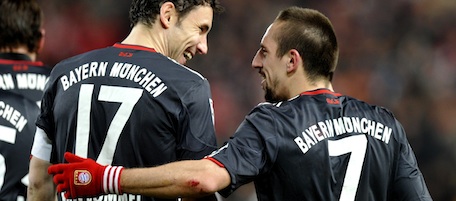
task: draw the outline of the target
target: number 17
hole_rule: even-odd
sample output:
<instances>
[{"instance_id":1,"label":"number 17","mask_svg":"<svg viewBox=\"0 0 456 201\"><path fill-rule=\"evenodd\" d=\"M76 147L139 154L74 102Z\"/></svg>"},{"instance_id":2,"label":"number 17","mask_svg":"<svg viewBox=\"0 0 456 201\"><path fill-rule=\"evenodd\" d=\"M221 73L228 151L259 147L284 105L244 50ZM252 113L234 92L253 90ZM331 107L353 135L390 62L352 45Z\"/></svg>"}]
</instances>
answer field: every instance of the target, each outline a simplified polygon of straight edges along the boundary
<instances>
[{"instance_id":1,"label":"number 17","mask_svg":"<svg viewBox=\"0 0 456 201\"><path fill-rule=\"evenodd\" d=\"M115 102L121 103L121 104L109 126L106 137L99 155L96 161L101 164L106 165L110 165L112 162L115 150L122 131L132 112L134 107L142 95L143 91L142 89L128 87L110 86L102 85L99 92L98 101ZM77 124L76 135L75 154L81 157L87 158L90 128L90 122L91 103L93 94L94 86L93 84L82 84L80 90L78 104Z\"/></svg>"}]
</instances>

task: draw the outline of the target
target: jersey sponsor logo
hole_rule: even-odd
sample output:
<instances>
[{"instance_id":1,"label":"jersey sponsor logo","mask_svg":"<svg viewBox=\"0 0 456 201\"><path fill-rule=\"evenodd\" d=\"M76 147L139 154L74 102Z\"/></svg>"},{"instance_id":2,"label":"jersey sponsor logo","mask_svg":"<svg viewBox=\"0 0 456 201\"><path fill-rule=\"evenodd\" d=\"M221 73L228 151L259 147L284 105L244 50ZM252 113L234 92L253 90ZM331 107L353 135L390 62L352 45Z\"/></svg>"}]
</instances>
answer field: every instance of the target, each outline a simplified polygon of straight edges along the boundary
<instances>
[{"instance_id":1,"label":"jersey sponsor logo","mask_svg":"<svg viewBox=\"0 0 456 201\"><path fill-rule=\"evenodd\" d=\"M13 71L27 71L29 68L29 66L24 64L15 64L17 65L13 65Z\"/></svg>"},{"instance_id":2,"label":"jersey sponsor logo","mask_svg":"<svg viewBox=\"0 0 456 201\"><path fill-rule=\"evenodd\" d=\"M330 104L336 105L340 104L340 100L339 99L331 98L326 98L327 103Z\"/></svg>"},{"instance_id":3,"label":"jersey sponsor logo","mask_svg":"<svg viewBox=\"0 0 456 201\"><path fill-rule=\"evenodd\" d=\"M121 52L120 51L119 56L124 57L125 57L129 58L133 56L133 53L127 52Z\"/></svg>"},{"instance_id":4,"label":"jersey sponsor logo","mask_svg":"<svg viewBox=\"0 0 456 201\"><path fill-rule=\"evenodd\" d=\"M91 62L82 65L70 71L66 75L62 75L60 79L64 92L65 91L75 84L92 77L101 77L106 76L113 77L130 80L136 83L145 90L149 92L154 98L160 95L168 88L166 84L156 74L152 72L147 69L140 66L128 63L124 63L116 62L112 64L111 68L107 68L110 64L107 62Z\"/></svg>"},{"instance_id":5,"label":"jersey sponsor logo","mask_svg":"<svg viewBox=\"0 0 456 201\"><path fill-rule=\"evenodd\" d=\"M74 173L74 184L77 185L89 185L92 180L92 176L90 172L86 170L75 170Z\"/></svg>"},{"instance_id":6,"label":"jersey sponsor logo","mask_svg":"<svg viewBox=\"0 0 456 201\"><path fill-rule=\"evenodd\" d=\"M26 125L28 121L20 112L13 107L9 105L2 101L0 101L0 117L11 123L19 132L22 132L23 129Z\"/></svg>"},{"instance_id":7,"label":"jersey sponsor logo","mask_svg":"<svg viewBox=\"0 0 456 201\"><path fill-rule=\"evenodd\" d=\"M15 80L13 74L6 73L8 74L4 74L0 75L0 89L7 90L18 89L22 89L39 90L43 91L48 80L48 77L45 75L33 73L23 73L15 74Z\"/></svg>"},{"instance_id":8,"label":"jersey sponsor logo","mask_svg":"<svg viewBox=\"0 0 456 201\"><path fill-rule=\"evenodd\" d=\"M340 117L340 118L322 121L310 126L301 133L301 135L295 138L294 141L304 154L311 148L320 142L327 138L331 137L349 133L361 133L369 135L387 144L388 144L392 133L392 129L382 123L367 119L368 118L350 117Z\"/></svg>"},{"instance_id":9,"label":"jersey sponsor logo","mask_svg":"<svg viewBox=\"0 0 456 201\"><path fill-rule=\"evenodd\" d=\"M66 199L63 192L60 195L62 201L141 201L143 196L131 194L113 195L115 194L103 195L98 197L86 198L67 199Z\"/></svg>"}]
</instances>

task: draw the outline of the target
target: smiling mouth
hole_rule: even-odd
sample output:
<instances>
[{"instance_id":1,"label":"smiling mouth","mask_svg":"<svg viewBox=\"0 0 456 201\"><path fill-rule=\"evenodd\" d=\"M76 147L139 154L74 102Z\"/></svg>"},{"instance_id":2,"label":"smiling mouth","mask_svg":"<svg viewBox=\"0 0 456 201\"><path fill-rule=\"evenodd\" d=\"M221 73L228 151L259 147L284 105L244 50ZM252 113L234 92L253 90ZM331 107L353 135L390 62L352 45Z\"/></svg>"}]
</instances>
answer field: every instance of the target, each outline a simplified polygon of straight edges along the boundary
<instances>
[{"instance_id":1,"label":"smiling mouth","mask_svg":"<svg viewBox=\"0 0 456 201\"><path fill-rule=\"evenodd\" d=\"M264 89L265 85L266 77L264 73L265 72L260 71L259 72L261 79L261 84L263 87Z\"/></svg>"},{"instance_id":2,"label":"smiling mouth","mask_svg":"<svg viewBox=\"0 0 456 201\"><path fill-rule=\"evenodd\" d=\"M192 53L188 52L184 52L184 54L183 55L186 60L191 60L193 57Z\"/></svg>"},{"instance_id":3,"label":"smiling mouth","mask_svg":"<svg viewBox=\"0 0 456 201\"><path fill-rule=\"evenodd\" d=\"M261 78L265 79L266 77L265 73L262 71L260 69L258 73L260 74Z\"/></svg>"}]
</instances>

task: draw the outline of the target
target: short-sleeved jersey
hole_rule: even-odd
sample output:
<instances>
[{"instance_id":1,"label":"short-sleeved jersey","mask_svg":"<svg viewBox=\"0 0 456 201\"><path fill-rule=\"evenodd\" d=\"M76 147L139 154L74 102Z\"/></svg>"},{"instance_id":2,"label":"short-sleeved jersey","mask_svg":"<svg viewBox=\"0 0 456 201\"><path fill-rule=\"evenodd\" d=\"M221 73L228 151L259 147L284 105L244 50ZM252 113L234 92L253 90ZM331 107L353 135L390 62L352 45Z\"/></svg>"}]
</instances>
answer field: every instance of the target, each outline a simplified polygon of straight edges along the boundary
<instances>
[{"instance_id":1,"label":"short-sleeved jersey","mask_svg":"<svg viewBox=\"0 0 456 201\"><path fill-rule=\"evenodd\" d=\"M242 184L254 181L259 201L317 200L334 201L340 200L373 201L400 200L432 200L428 191L411 147L408 142L402 126L389 111L381 107L371 105L353 98L332 92L326 89L305 92L293 99L275 104L261 104L254 108L239 127L234 136L229 142L211 155L211 160L215 160L227 169L231 177L231 185L221 191L222 195L227 196Z\"/></svg>"},{"instance_id":2,"label":"short-sleeved jersey","mask_svg":"<svg viewBox=\"0 0 456 201\"><path fill-rule=\"evenodd\" d=\"M26 186L28 181L25 177L28 173L30 154L36 127L35 125L35 121L39 113L39 107L36 103L17 94L8 91L0 90L0 200L17 200L18 195L22 195L25 196Z\"/></svg>"},{"instance_id":3,"label":"short-sleeved jersey","mask_svg":"<svg viewBox=\"0 0 456 201\"><path fill-rule=\"evenodd\" d=\"M45 65L39 61L31 61L29 57L25 55L21 54L13 53L0 53L0 90L10 91L11 92L20 95L33 101L37 102L38 106L41 100L44 88L50 74L51 68Z\"/></svg>"},{"instance_id":4,"label":"short-sleeved jersey","mask_svg":"<svg viewBox=\"0 0 456 201\"><path fill-rule=\"evenodd\" d=\"M72 152L79 156L91 158L102 164L121 165L125 167L149 167L184 159L200 159L217 148L213 119L213 111L209 82L198 73L157 52L153 49L133 45L115 44L114 46L96 50L64 60L54 67L42 101L41 113L37 121L37 126L44 130L52 142L53 149L51 159L52 163L65 162L63 156L65 152ZM139 195L124 195L118 197L139 200ZM143 201L162 199L141 197Z\"/></svg>"}]
</instances>

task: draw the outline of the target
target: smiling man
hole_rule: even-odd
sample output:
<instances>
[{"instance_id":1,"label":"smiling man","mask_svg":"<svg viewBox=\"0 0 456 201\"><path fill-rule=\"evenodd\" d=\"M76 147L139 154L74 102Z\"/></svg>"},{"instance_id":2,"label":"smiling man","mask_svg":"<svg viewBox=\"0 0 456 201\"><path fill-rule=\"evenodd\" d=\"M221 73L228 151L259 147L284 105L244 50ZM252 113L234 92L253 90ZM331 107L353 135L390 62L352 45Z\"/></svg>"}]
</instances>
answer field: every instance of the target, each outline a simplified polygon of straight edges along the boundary
<instances>
[{"instance_id":1,"label":"smiling man","mask_svg":"<svg viewBox=\"0 0 456 201\"><path fill-rule=\"evenodd\" d=\"M58 191L71 198L104 194L112 191L144 194L162 197L191 196L203 196L217 191L224 196L228 196L240 186L254 181L259 201L319 200L374 201L399 200L408 201L432 201L402 126L387 109L369 104L351 97L334 92L331 82L338 58L338 47L335 33L328 18L316 10L294 7L282 11L266 32L261 42L261 46L253 60L252 65L264 79L262 85L268 102L257 106L247 116L228 143L204 159L181 161L150 168L130 168L106 166L98 164L93 160L80 158L70 153L64 155L70 164L59 164L49 167L49 173L53 174ZM74 174L81 171L88 173L90 179L80 179Z\"/></svg>"},{"instance_id":2,"label":"smiling man","mask_svg":"<svg viewBox=\"0 0 456 201\"><path fill-rule=\"evenodd\" d=\"M282 11L264 34L260 47L253 60L252 65L264 79L262 85L268 102L258 105L247 116L228 143L204 159L181 161L150 168L131 168L103 166L90 159L84 159L68 153L64 155L70 164L59 164L49 167L49 173L55 174L54 178L58 191L64 192L70 198L104 194L113 189L120 193L125 192L164 197L191 196L201 196L217 192L226 197L245 183L254 182L259 201L333 200L356 201L388 201L392 200L413 201L432 201L412 150L401 125L387 109L369 104L351 97L334 92L331 82L337 63L339 49L331 21L321 13L315 10L296 7L291 7ZM83 170L91 179L80 179L74 174ZM85 185L76 185L83 181Z\"/></svg>"},{"instance_id":3,"label":"smiling man","mask_svg":"<svg viewBox=\"0 0 456 201\"><path fill-rule=\"evenodd\" d=\"M133 0L130 9L131 32L123 41L107 48L96 50L66 59L55 66L44 94L41 113L37 120L37 132L34 143L30 168L30 177L29 200L50 200L55 194L52 178L46 171L51 164L64 162L64 152L71 152L83 157L91 158L104 165L121 165L127 167L149 167L184 159L200 159L209 154L217 148L213 118L212 100L208 81L200 74L183 65L197 54L203 55L208 53L207 38L212 25L214 13L220 13L223 9L217 0ZM130 200L155 201L169 200L131 194L107 195L87 199L90 200L123 199ZM213 194L205 199L216 199Z\"/></svg>"}]
</instances>

